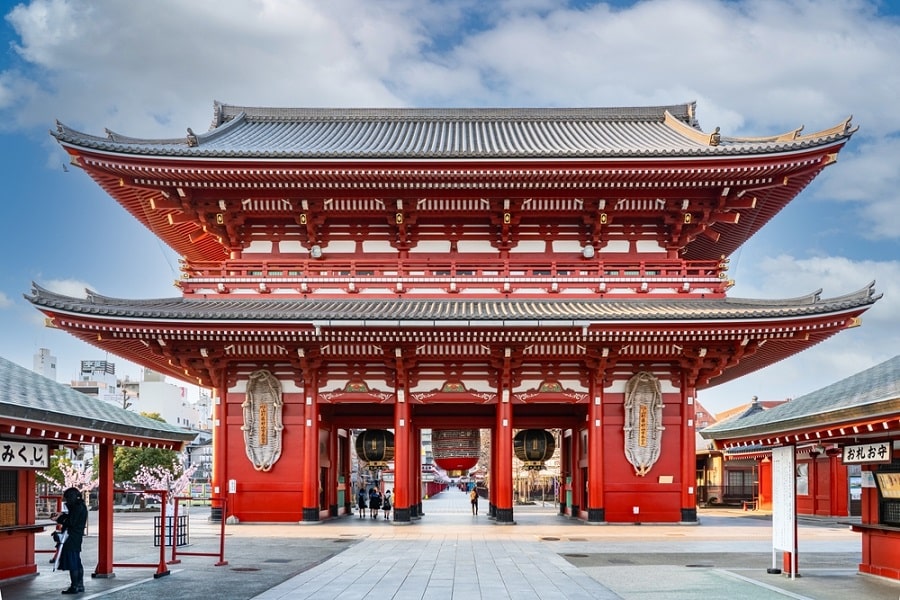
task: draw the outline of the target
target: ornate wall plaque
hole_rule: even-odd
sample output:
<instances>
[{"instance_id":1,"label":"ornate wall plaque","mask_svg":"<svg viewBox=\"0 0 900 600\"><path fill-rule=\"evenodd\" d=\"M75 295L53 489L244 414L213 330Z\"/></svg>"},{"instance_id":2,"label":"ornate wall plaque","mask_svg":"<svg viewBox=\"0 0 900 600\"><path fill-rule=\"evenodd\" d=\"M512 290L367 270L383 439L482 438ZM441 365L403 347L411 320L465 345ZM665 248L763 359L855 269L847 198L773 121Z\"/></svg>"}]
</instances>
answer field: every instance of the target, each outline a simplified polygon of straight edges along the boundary
<instances>
[{"instance_id":1,"label":"ornate wall plaque","mask_svg":"<svg viewBox=\"0 0 900 600\"><path fill-rule=\"evenodd\" d=\"M638 476L645 476L660 455L663 428L662 421L663 400L659 381L653 374L646 372L639 372L626 383L624 432L625 436L625 456L634 467Z\"/></svg>"},{"instance_id":2,"label":"ornate wall plaque","mask_svg":"<svg viewBox=\"0 0 900 600\"><path fill-rule=\"evenodd\" d=\"M283 401L280 381L268 370L260 370L252 373L249 378L245 400L242 405L244 423L242 427L247 455L256 470L269 471L280 456L282 444L282 417Z\"/></svg>"}]
</instances>

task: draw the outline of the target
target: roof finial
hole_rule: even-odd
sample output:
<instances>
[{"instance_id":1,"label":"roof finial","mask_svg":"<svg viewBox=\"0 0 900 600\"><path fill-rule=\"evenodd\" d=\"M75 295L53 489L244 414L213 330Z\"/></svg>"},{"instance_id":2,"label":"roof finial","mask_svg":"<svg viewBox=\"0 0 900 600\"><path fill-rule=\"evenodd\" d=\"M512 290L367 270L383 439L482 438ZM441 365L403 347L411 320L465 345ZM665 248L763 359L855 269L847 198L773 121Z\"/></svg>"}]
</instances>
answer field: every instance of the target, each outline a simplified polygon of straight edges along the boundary
<instances>
[{"instance_id":1,"label":"roof finial","mask_svg":"<svg viewBox=\"0 0 900 600\"><path fill-rule=\"evenodd\" d=\"M199 145L198 138L189 126L187 129L187 145L190 147L195 147Z\"/></svg>"},{"instance_id":2,"label":"roof finial","mask_svg":"<svg viewBox=\"0 0 900 600\"><path fill-rule=\"evenodd\" d=\"M709 146L718 146L721 140L720 127L717 126L714 131L709 138Z\"/></svg>"}]
</instances>

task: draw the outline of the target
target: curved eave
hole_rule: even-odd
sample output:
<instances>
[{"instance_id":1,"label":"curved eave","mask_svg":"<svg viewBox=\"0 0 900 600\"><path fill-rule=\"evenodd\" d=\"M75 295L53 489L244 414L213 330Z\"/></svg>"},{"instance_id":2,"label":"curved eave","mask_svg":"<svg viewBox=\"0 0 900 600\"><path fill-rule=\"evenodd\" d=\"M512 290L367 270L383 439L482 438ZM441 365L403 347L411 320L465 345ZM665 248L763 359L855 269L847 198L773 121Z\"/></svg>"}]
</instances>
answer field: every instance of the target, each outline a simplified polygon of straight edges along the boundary
<instances>
[{"instance_id":1,"label":"curved eave","mask_svg":"<svg viewBox=\"0 0 900 600\"><path fill-rule=\"evenodd\" d=\"M188 193L244 194L250 196L330 196L441 195L498 194L507 189L522 194L554 197L561 194L643 196L650 190L702 198L726 188L743 193L737 208L725 207L733 221L725 220L709 224L707 231L687 243L681 256L689 260L707 260L729 255L766 224L835 159L847 137L808 149L762 155L710 156L694 159L658 157L645 161L615 158L580 160L565 159L470 160L463 165L446 160L366 162L347 160L322 162L299 160L217 159L138 157L67 147L77 165L85 169L100 186L142 224L189 261L223 261L229 253L214 230L176 200L172 208L155 208L162 191L182 188ZM752 197L755 206L745 207Z\"/></svg>"},{"instance_id":2,"label":"curved eave","mask_svg":"<svg viewBox=\"0 0 900 600\"><path fill-rule=\"evenodd\" d=\"M700 235L685 246L682 256L688 260L702 260L724 255L729 257L745 242L752 237L779 213L817 177L825 167L834 161L826 159L801 172L788 174L784 174L782 179L774 185L766 186L748 193L757 200L754 209L739 209L732 211L739 215L739 221L735 224L722 222L712 224L708 229L709 235ZM827 156L836 156L842 145L829 148Z\"/></svg>"},{"instance_id":3,"label":"curved eave","mask_svg":"<svg viewBox=\"0 0 900 600\"><path fill-rule=\"evenodd\" d=\"M178 298L136 301L110 298L91 293L86 300L52 293L37 286L27 299L59 326L82 340L140 364L151 365L165 373L189 381L198 376L170 363L157 346L141 334L152 330L157 337L185 340L184 331L191 331L190 338L224 346L234 340L245 342L262 334L275 333L282 337L288 325L299 343L314 343L322 333L352 330L404 332L460 328L512 332L537 328L567 332L564 336L613 342L624 334L638 340L645 334L651 338L663 328L671 340L690 339L696 331L707 335L710 327L736 332L733 345L758 335L761 343L737 362L697 386L701 389L730 380L779 361L816 344L855 323L858 317L880 298L869 285L856 293L829 300L820 300L817 293L782 301L782 306L773 301L657 301L653 304L631 301L465 301L263 300L212 301ZM208 333L215 332L217 342L211 342Z\"/></svg>"},{"instance_id":4,"label":"curved eave","mask_svg":"<svg viewBox=\"0 0 900 600\"><path fill-rule=\"evenodd\" d=\"M564 299L540 300L494 299L463 299L441 300L422 298L395 300L353 298L347 299L308 299L261 297L242 299L201 299L181 297L135 300L110 297L88 290L84 299L55 293L34 283L31 294L24 297L35 306L68 314L152 321L158 320L216 324L241 322L258 323L295 323L299 321L357 324L364 320L400 323L458 322L465 325L475 322L508 322L572 324L589 329L617 323L632 324L636 321L653 325L722 322L756 319L767 320L820 316L868 308L882 297L874 292L874 281L857 291L833 298L822 299L820 290L797 298L776 300L733 299L626 299L622 300Z\"/></svg>"}]
</instances>

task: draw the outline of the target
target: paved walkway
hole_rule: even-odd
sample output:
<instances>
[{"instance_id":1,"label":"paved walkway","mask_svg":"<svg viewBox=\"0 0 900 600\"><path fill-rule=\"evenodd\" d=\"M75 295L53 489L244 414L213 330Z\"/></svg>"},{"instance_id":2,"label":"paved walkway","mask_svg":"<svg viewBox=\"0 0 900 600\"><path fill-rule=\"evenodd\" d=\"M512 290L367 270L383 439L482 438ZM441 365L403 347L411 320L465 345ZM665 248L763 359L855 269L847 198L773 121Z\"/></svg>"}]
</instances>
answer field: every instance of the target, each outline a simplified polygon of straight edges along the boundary
<instances>
[{"instance_id":1,"label":"paved walkway","mask_svg":"<svg viewBox=\"0 0 900 600\"><path fill-rule=\"evenodd\" d=\"M153 578L154 569L117 567L115 579L87 579L84 599L133 600L151 598L173 600L219 597L242 600L347 599L478 599L501 600L506 598L664 600L812 599L817 600L899 600L900 584L856 573L860 552L859 535L829 520L800 521L800 577L793 579L765 573L772 563L770 522L766 514L723 509L701 511L701 525L591 526L557 515L554 505L515 507L516 525L500 526L484 514L488 504L482 500L480 515L472 516L466 495L453 489L425 501L423 519L405 527L380 519L347 517L312 525L239 524L226 526L226 566L215 566L216 558L183 556L166 577ZM152 545L152 514L116 514L115 562L154 562L160 554ZM46 564L38 577L0 587L3 600L57 598L67 583L66 573L53 573ZM217 527L206 523L206 509L191 509L190 552L218 550ZM96 561L96 538L89 535L84 555L88 572ZM49 546L49 535L40 537L38 547Z\"/></svg>"}]
</instances>

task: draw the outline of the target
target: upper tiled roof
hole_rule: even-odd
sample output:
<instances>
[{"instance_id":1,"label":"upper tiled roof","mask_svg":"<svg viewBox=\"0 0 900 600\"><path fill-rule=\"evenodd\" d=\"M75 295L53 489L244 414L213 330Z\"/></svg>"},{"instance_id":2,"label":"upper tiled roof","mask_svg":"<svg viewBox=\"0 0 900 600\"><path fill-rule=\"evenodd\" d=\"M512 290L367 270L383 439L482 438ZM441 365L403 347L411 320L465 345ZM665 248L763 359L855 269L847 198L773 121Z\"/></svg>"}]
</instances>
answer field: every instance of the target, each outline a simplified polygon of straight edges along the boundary
<instances>
[{"instance_id":1,"label":"upper tiled roof","mask_svg":"<svg viewBox=\"0 0 900 600\"><path fill-rule=\"evenodd\" d=\"M779 433L813 422L822 423L839 414L864 410L873 417L879 414L878 404L900 400L900 354L887 361L818 390L767 410L756 412L747 416L716 423L702 431L703 438L712 439L724 439L769 433Z\"/></svg>"},{"instance_id":2,"label":"upper tiled roof","mask_svg":"<svg viewBox=\"0 0 900 600\"><path fill-rule=\"evenodd\" d=\"M111 298L91 292L83 299L56 294L34 284L32 296L25 297L36 305L55 310L92 315L150 320L275 321L350 321L354 322L436 320L468 322L473 321L655 321L735 319L768 319L825 314L855 309L872 304L881 296L873 293L873 283L857 292L836 298L821 299L818 293L788 300L756 300L729 298L719 300L697 299L551 300L431 300L427 299L369 300L357 297L345 300L279 299L275 297L227 300L178 297L164 299L134 300Z\"/></svg>"},{"instance_id":3,"label":"upper tiled roof","mask_svg":"<svg viewBox=\"0 0 900 600\"><path fill-rule=\"evenodd\" d=\"M27 421L34 427L80 429L86 432L179 443L193 440L195 434L176 426L152 419L89 396L18 365L0 357L0 417Z\"/></svg>"},{"instance_id":4,"label":"upper tiled roof","mask_svg":"<svg viewBox=\"0 0 900 600\"><path fill-rule=\"evenodd\" d=\"M62 143L108 152L171 157L312 159L557 158L645 157L758 154L807 148L844 140L853 133L848 120L831 129L810 135L800 135L800 129L776 136L761 138L735 138L702 132L696 120L694 103L667 106L611 108L564 108L352 109L240 107L216 103L214 119L210 131L198 134L189 129L186 137L171 139L138 139L107 131L107 137L90 136L59 124L53 135Z\"/></svg>"}]
</instances>

